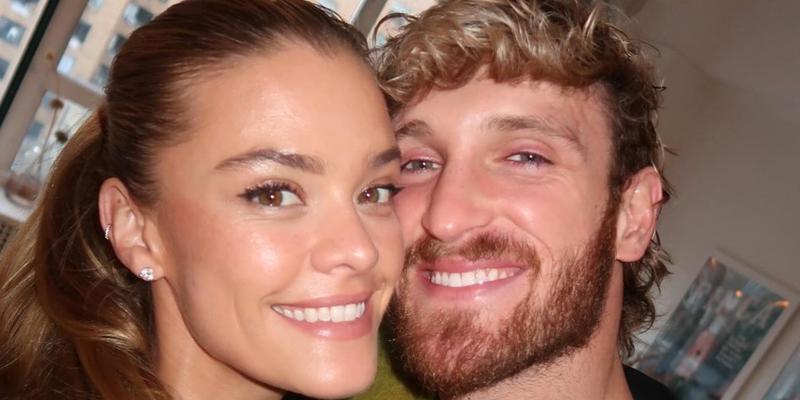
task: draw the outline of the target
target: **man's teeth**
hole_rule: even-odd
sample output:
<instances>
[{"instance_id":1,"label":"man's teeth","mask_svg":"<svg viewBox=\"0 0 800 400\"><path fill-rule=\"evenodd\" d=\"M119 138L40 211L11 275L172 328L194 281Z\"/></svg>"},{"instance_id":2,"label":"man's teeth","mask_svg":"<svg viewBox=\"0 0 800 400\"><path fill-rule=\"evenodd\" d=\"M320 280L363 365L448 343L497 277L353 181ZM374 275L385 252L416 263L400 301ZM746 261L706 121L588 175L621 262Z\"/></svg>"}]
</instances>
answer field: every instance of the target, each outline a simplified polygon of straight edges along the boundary
<instances>
[{"instance_id":1,"label":"man's teeth","mask_svg":"<svg viewBox=\"0 0 800 400\"><path fill-rule=\"evenodd\" d=\"M457 273L452 273L440 271L430 271L429 278L431 282L436 285L451 287L462 287L478 285L489 282L504 279L513 275L512 271L501 269L491 269L481 269L473 271Z\"/></svg>"},{"instance_id":2,"label":"man's teeth","mask_svg":"<svg viewBox=\"0 0 800 400\"><path fill-rule=\"evenodd\" d=\"M355 320L362 317L365 312L365 302L356 303L326 307L305 308L282 306L272 306L273 310L291 319L312 323L321 322L347 322Z\"/></svg>"}]
</instances>

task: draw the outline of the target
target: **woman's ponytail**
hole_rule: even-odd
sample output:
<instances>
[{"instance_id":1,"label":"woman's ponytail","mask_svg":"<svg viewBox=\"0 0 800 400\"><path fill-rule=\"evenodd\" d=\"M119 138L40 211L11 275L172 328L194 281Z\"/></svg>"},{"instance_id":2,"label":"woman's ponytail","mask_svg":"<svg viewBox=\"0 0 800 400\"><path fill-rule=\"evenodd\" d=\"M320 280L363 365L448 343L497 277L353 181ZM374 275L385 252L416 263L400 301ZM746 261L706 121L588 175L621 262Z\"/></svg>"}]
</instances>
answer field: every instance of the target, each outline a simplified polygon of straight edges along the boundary
<instances>
[{"instance_id":1,"label":"woman's ponytail","mask_svg":"<svg viewBox=\"0 0 800 400\"><path fill-rule=\"evenodd\" d=\"M110 176L104 154L105 108L101 106L78 130L61 152L33 213L21 227L0 260L0 290L4 298L0 305L0 391L12 398L84 398L96 396L106 398L168 398L151 369L148 327L141 323L149 320L150 306L149 291L117 261L99 223L97 200L100 185Z\"/></svg>"}]
</instances>

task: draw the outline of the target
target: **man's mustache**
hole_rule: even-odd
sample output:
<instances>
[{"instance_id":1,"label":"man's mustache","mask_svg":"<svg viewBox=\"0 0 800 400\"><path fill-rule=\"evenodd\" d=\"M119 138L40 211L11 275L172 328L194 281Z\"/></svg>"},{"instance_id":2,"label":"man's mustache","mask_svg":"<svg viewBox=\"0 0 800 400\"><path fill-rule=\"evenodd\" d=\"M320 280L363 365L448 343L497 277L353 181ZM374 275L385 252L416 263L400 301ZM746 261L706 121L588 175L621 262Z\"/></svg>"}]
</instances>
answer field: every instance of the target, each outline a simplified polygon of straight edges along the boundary
<instances>
[{"instance_id":1,"label":"man's mustache","mask_svg":"<svg viewBox=\"0 0 800 400\"><path fill-rule=\"evenodd\" d=\"M483 233L456 245L446 243L427 234L417 240L407 249L404 268L408 268L423 263L433 263L440 258L451 257L463 258L468 261L473 261L499 259L520 263L529 267L538 267L540 262L536 249L528 243L503 234L493 233Z\"/></svg>"}]
</instances>

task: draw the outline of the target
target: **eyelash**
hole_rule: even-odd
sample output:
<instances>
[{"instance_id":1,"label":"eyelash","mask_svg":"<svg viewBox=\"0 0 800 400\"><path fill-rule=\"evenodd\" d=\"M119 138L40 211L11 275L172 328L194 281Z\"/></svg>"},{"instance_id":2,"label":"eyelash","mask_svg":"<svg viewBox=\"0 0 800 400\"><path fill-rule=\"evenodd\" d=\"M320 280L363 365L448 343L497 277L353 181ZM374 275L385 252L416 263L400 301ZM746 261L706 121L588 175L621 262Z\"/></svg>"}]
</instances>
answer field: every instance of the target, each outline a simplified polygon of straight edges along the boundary
<instances>
[{"instance_id":1,"label":"eyelash","mask_svg":"<svg viewBox=\"0 0 800 400\"><path fill-rule=\"evenodd\" d=\"M552 161L539 154L534 152L523 151L521 152L517 152L505 158L510 162L520 165L525 166L534 166L536 167L544 165L553 165ZM527 160L519 161L515 160L511 160L511 158L520 155L528 158Z\"/></svg>"},{"instance_id":2,"label":"eyelash","mask_svg":"<svg viewBox=\"0 0 800 400\"><path fill-rule=\"evenodd\" d=\"M403 188L397 186L393 184L385 184L379 185L371 186L367 188L359 194L358 199L360 201L362 200L362 196L366 193L372 190L377 189L383 189L389 191L389 197L387 201L382 203L375 203L378 204L388 204L396 194L400 192Z\"/></svg>"},{"instance_id":3,"label":"eyelash","mask_svg":"<svg viewBox=\"0 0 800 400\"><path fill-rule=\"evenodd\" d=\"M425 171L434 170L439 168L436 162L431 160L425 159L412 159L407 161L401 165L401 173L421 173ZM410 169L406 168L412 163L426 163L428 167L422 168Z\"/></svg>"},{"instance_id":4,"label":"eyelash","mask_svg":"<svg viewBox=\"0 0 800 400\"><path fill-rule=\"evenodd\" d=\"M267 195L271 193L274 195L286 191L291 193L298 198L299 203L305 203L300 191L290 184L285 182L268 182L247 188L240 196L242 198L251 203L259 203L258 198L263 195ZM358 199L362 201L362 196L369 191L377 189L383 189L388 191L389 199L385 202L375 204L387 204L398 193L403 189L393 184L382 184L368 187L359 194ZM283 207L280 205L270 205L262 203L263 206L273 208ZM369 203L368 199L365 199L364 203Z\"/></svg>"},{"instance_id":5,"label":"eyelash","mask_svg":"<svg viewBox=\"0 0 800 400\"><path fill-rule=\"evenodd\" d=\"M537 153L533 152L517 152L505 158L510 162L524 166L532 166L553 165L552 161ZM422 159L412 159L401 165L401 172L406 173L421 173L425 171L438 169L438 167L434 161ZM418 168L412 169L406 168L412 163L426 163L429 165L425 168ZM524 156L528 158L528 160L519 161L515 160L511 160L511 158L519 155Z\"/></svg>"},{"instance_id":6,"label":"eyelash","mask_svg":"<svg viewBox=\"0 0 800 400\"><path fill-rule=\"evenodd\" d=\"M258 197L264 195L271 194L269 193L277 194L286 191L292 193L302 204L304 200L300 190L296 189L293 185L285 182L266 182L261 184L247 188L240 196L241 197L249 202L258 203ZM274 208L282 207L279 205L275 206L273 205L261 204L264 206Z\"/></svg>"}]
</instances>

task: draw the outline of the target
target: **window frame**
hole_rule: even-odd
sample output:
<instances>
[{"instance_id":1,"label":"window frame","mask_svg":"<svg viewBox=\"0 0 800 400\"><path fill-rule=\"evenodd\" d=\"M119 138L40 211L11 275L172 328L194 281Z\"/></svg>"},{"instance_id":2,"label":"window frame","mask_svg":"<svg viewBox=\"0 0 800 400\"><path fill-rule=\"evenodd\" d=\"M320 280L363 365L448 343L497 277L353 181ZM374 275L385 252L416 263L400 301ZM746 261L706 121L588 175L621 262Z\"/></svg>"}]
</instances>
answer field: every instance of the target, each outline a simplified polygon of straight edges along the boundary
<instances>
[{"instance_id":1,"label":"window frame","mask_svg":"<svg viewBox=\"0 0 800 400\"><path fill-rule=\"evenodd\" d=\"M56 69L89 0L46 0L40 19L34 27L34 31L22 54L19 64L11 79L7 90L0 104L0 172L4 173L9 170L46 91L57 92L62 96L82 105L88 109L93 109L102 102L102 95L67 76L58 74Z\"/></svg>"},{"instance_id":2,"label":"window frame","mask_svg":"<svg viewBox=\"0 0 800 400\"><path fill-rule=\"evenodd\" d=\"M5 173L9 170L39 106L43 97L47 91L56 92L62 96L90 110L95 109L103 100L102 93L66 75L59 74L56 67L68 46L73 33L80 22L84 11L90 0L44 0L46 3L29 42L26 44L19 63L11 78L8 88L0 103L0 174ZM369 38L372 28L388 0L361 0L350 23Z\"/></svg>"}]
</instances>

